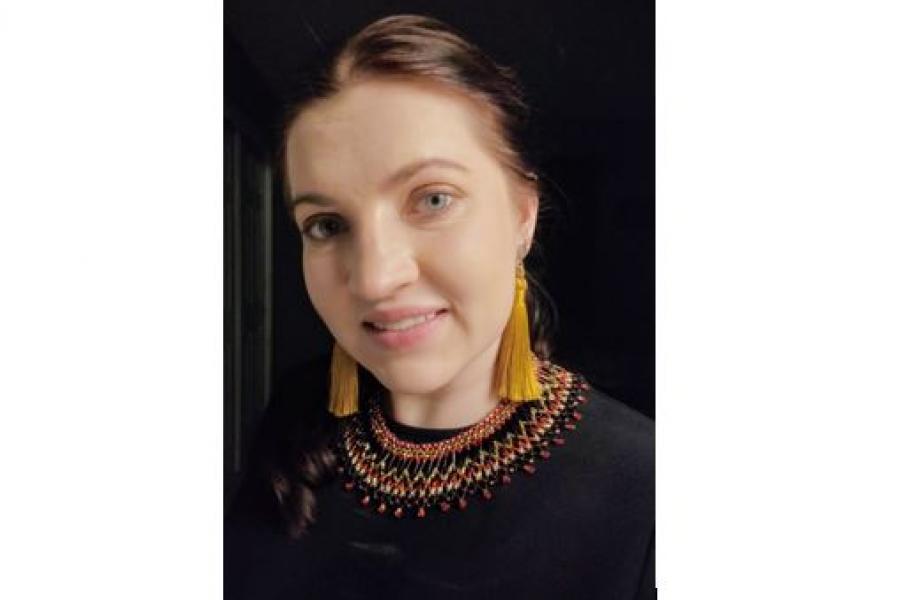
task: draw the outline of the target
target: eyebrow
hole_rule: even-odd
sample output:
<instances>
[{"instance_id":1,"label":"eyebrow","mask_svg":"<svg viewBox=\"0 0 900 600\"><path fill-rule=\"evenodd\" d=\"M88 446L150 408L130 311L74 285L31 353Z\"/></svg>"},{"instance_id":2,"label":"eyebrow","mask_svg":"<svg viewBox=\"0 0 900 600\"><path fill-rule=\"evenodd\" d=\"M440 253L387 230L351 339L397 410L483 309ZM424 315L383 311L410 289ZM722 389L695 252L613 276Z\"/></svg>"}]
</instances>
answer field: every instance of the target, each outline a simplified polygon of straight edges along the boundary
<instances>
[{"instance_id":1,"label":"eyebrow","mask_svg":"<svg viewBox=\"0 0 900 600\"><path fill-rule=\"evenodd\" d=\"M449 159L435 157L419 160L402 167L385 180L381 187L385 189L394 186L410 178L420 171L430 167L441 167L453 169L462 172L469 172L468 168L461 164ZM292 209L303 203L313 204L319 206L331 206L336 203L326 196L315 192L309 192L297 195L293 197L290 204Z\"/></svg>"}]
</instances>

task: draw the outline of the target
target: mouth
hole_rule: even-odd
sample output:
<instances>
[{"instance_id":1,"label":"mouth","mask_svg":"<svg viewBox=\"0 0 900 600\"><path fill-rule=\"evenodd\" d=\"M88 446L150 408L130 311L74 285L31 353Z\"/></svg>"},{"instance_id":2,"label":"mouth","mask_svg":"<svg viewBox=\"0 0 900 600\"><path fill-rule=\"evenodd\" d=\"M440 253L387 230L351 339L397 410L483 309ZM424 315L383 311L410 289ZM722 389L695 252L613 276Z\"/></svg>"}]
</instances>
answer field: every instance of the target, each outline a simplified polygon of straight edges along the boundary
<instances>
[{"instance_id":1,"label":"mouth","mask_svg":"<svg viewBox=\"0 0 900 600\"><path fill-rule=\"evenodd\" d=\"M380 331L406 331L431 320L448 311L445 309L441 309L433 312L406 318L391 322L364 322L364 326L371 330Z\"/></svg>"},{"instance_id":2,"label":"mouth","mask_svg":"<svg viewBox=\"0 0 900 600\"><path fill-rule=\"evenodd\" d=\"M430 313L409 317L391 322L364 322L363 325L367 332L379 343L389 349L404 349L420 344L430 337L446 319L448 309L441 309Z\"/></svg>"}]
</instances>

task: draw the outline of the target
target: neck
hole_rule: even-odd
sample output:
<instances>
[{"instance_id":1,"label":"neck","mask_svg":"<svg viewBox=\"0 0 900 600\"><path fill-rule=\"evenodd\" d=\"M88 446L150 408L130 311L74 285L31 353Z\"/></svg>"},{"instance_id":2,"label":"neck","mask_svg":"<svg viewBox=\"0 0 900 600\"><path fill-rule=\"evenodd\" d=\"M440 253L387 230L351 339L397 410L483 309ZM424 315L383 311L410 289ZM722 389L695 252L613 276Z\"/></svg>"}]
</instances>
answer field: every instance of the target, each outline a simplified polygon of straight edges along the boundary
<instances>
[{"instance_id":1,"label":"neck","mask_svg":"<svg viewBox=\"0 0 900 600\"><path fill-rule=\"evenodd\" d=\"M500 400L493 387L494 367L499 348L499 339L468 364L447 384L427 394L411 394L391 393L388 410L392 419L406 426L434 429L449 429L465 427L476 423L485 417L496 407Z\"/></svg>"}]
</instances>

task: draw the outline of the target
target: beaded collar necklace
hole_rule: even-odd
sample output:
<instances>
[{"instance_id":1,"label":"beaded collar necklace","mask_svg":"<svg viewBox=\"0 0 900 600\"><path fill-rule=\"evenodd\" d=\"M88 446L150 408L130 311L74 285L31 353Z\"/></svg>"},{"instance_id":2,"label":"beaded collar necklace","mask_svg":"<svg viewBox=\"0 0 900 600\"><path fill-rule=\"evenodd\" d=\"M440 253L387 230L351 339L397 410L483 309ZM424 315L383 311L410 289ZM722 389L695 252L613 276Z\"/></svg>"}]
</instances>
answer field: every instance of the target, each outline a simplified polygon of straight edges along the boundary
<instances>
[{"instance_id":1,"label":"beaded collar necklace","mask_svg":"<svg viewBox=\"0 0 900 600\"><path fill-rule=\"evenodd\" d=\"M587 401L588 385L584 378L548 361L540 360L538 368L538 378L544 393L540 400L517 403L502 401L482 420L451 437L437 442L416 443L400 439L388 428L379 400L370 397L362 409L344 423L335 450L339 460L338 472L344 479L343 487L348 492L356 491L361 505L381 514L390 514L397 518L412 514L422 519L430 512L447 512L454 508L465 510L471 497L491 500L499 484L509 485L518 471L534 476L537 459L549 460L551 445L563 445L565 432L573 431L582 416L575 408Z\"/></svg>"}]
</instances>

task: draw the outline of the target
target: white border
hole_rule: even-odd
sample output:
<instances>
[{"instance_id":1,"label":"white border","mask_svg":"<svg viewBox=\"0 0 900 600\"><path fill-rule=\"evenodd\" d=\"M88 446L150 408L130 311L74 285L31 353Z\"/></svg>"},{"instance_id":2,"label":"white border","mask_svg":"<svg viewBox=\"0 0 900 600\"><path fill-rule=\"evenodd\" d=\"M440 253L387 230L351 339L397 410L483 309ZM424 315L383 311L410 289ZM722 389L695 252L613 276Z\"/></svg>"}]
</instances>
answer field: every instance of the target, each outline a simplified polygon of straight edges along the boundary
<instances>
[{"instance_id":1,"label":"white border","mask_svg":"<svg viewBox=\"0 0 900 600\"><path fill-rule=\"evenodd\" d=\"M164 1L143 4L89 1L4 3L0 9L0 99L0 170L2 174L0 245L3 308L0 312L0 395L5 409L0 425L4 485L0 523L3 564L0 592L2 598L221 598L222 476L222 9L220 3Z\"/></svg>"},{"instance_id":2,"label":"white border","mask_svg":"<svg viewBox=\"0 0 900 600\"><path fill-rule=\"evenodd\" d=\"M897 364L898 151L896 3L867 1L851 4L777 1L740 3L678 1L658 4L658 577L661 598L861 598L890 596L897 563ZM221 6L216 3L159 2L139 7L111 2L5 3L0 9L2 217L0 221L0 272L3 278L0 447L5 482L0 521L3 557L2 597L213 598L221 596L221 387L222 381Z\"/></svg>"},{"instance_id":3,"label":"white border","mask_svg":"<svg viewBox=\"0 0 900 600\"><path fill-rule=\"evenodd\" d=\"M657 133L658 555L660 599L876 598L896 594L898 516L897 435L900 359L895 345L900 334L898 276L898 184L898 43L895 2L834 3L783 1L733 3L682 1L657 4Z\"/></svg>"}]
</instances>

